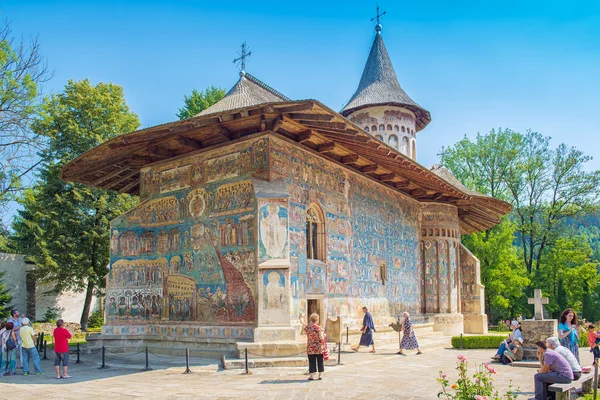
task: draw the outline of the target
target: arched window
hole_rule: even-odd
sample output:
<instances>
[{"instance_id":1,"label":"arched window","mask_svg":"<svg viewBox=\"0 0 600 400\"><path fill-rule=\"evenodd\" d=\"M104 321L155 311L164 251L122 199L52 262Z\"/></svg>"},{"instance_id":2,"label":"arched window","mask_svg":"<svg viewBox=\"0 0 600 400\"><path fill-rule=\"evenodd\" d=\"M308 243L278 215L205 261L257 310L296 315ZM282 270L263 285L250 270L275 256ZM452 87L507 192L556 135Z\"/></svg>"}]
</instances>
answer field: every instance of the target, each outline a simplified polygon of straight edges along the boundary
<instances>
[{"instance_id":1,"label":"arched window","mask_svg":"<svg viewBox=\"0 0 600 400\"><path fill-rule=\"evenodd\" d=\"M387 126L387 130L389 131L393 131L391 130L393 129L391 124L388 124Z\"/></svg>"},{"instance_id":2,"label":"arched window","mask_svg":"<svg viewBox=\"0 0 600 400\"><path fill-rule=\"evenodd\" d=\"M376 135L375 137L379 140L383 141L383 137L380 135Z\"/></svg>"},{"instance_id":3,"label":"arched window","mask_svg":"<svg viewBox=\"0 0 600 400\"><path fill-rule=\"evenodd\" d=\"M307 211L306 222L306 235L307 255L307 259L320 260L325 262L326 258L325 229L324 216L319 206L312 204Z\"/></svg>"},{"instance_id":4,"label":"arched window","mask_svg":"<svg viewBox=\"0 0 600 400\"><path fill-rule=\"evenodd\" d=\"M370 130L368 126L367 126L363 129L367 132L371 131Z\"/></svg>"},{"instance_id":5,"label":"arched window","mask_svg":"<svg viewBox=\"0 0 600 400\"><path fill-rule=\"evenodd\" d=\"M446 232L445 228L442 228L441 233L442 231L442 236L446 237L444 236L446 236Z\"/></svg>"},{"instance_id":6,"label":"arched window","mask_svg":"<svg viewBox=\"0 0 600 400\"><path fill-rule=\"evenodd\" d=\"M402 126L401 129L402 132L405 132L406 131L404 126Z\"/></svg>"},{"instance_id":7,"label":"arched window","mask_svg":"<svg viewBox=\"0 0 600 400\"><path fill-rule=\"evenodd\" d=\"M399 132L399 126L398 125L394 125L394 130L397 132Z\"/></svg>"},{"instance_id":8,"label":"arched window","mask_svg":"<svg viewBox=\"0 0 600 400\"><path fill-rule=\"evenodd\" d=\"M374 125L371 127L371 131L376 132L377 131L377 127L378 126Z\"/></svg>"},{"instance_id":9,"label":"arched window","mask_svg":"<svg viewBox=\"0 0 600 400\"><path fill-rule=\"evenodd\" d=\"M422 229L422 236L425 236L423 237L427 236L427 230L426 229Z\"/></svg>"},{"instance_id":10,"label":"arched window","mask_svg":"<svg viewBox=\"0 0 600 400\"><path fill-rule=\"evenodd\" d=\"M396 149L398 148L398 137L395 135L393 134L389 136L388 143L390 146Z\"/></svg>"},{"instance_id":11,"label":"arched window","mask_svg":"<svg viewBox=\"0 0 600 400\"><path fill-rule=\"evenodd\" d=\"M416 140L414 139L412 139L412 151L411 155L412 159L416 160Z\"/></svg>"},{"instance_id":12,"label":"arched window","mask_svg":"<svg viewBox=\"0 0 600 400\"><path fill-rule=\"evenodd\" d=\"M385 130L385 126L382 124L380 124L378 129L380 130L378 131L383 131Z\"/></svg>"},{"instance_id":13,"label":"arched window","mask_svg":"<svg viewBox=\"0 0 600 400\"><path fill-rule=\"evenodd\" d=\"M401 152L406 155L410 155L408 154L409 144L408 139L404 136L402 138Z\"/></svg>"}]
</instances>

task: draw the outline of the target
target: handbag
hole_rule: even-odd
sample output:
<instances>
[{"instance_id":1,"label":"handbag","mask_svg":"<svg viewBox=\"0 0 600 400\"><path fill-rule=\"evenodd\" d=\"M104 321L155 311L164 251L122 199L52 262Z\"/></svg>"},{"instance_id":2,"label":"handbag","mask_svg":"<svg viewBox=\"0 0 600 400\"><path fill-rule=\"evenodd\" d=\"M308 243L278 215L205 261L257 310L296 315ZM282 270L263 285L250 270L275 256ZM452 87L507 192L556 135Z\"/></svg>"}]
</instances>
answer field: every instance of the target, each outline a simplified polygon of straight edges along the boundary
<instances>
[{"instance_id":1,"label":"handbag","mask_svg":"<svg viewBox=\"0 0 600 400\"><path fill-rule=\"evenodd\" d=\"M323 343L323 350L322 352L323 358L325 361L329 360L329 353L326 340L324 338Z\"/></svg>"},{"instance_id":2,"label":"handbag","mask_svg":"<svg viewBox=\"0 0 600 400\"><path fill-rule=\"evenodd\" d=\"M7 340L6 341L6 345L7 351L9 351L14 349L18 346L12 338L12 334L9 334L9 336Z\"/></svg>"}]
</instances>

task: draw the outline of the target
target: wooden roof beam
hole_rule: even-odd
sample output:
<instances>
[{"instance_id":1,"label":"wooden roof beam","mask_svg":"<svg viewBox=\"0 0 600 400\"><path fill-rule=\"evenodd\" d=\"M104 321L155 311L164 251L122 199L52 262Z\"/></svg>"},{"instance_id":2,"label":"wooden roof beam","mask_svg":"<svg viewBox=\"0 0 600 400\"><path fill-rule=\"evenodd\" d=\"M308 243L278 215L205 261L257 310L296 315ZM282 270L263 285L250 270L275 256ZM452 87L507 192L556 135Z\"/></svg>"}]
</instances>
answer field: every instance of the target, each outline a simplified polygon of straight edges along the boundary
<instances>
[{"instance_id":1,"label":"wooden roof beam","mask_svg":"<svg viewBox=\"0 0 600 400\"><path fill-rule=\"evenodd\" d=\"M197 150L203 148L203 146L201 142L197 140L193 139L183 136L179 136L175 139L179 145Z\"/></svg>"},{"instance_id":2,"label":"wooden roof beam","mask_svg":"<svg viewBox=\"0 0 600 400\"><path fill-rule=\"evenodd\" d=\"M316 121L310 121L310 123L306 123L305 125L313 129L326 128L339 130L344 131L348 128L347 124L343 122L336 122Z\"/></svg>"},{"instance_id":3,"label":"wooden roof beam","mask_svg":"<svg viewBox=\"0 0 600 400\"><path fill-rule=\"evenodd\" d=\"M357 154L348 154L350 155L343 156L340 161L341 163L346 164L354 163L358 161L359 157L359 155Z\"/></svg>"},{"instance_id":4,"label":"wooden roof beam","mask_svg":"<svg viewBox=\"0 0 600 400\"><path fill-rule=\"evenodd\" d=\"M102 183L111 179L119 175L124 171L121 167L117 167L116 170L110 173L105 175L98 179L94 181L89 183L89 185L93 186L97 186Z\"/></svg>"},{"instance_id":5,"label":"wooden roof beam","mask_svg":"<svg viewBox=\"0 0 600 400\"><path fill-rule=\"evenodd\" d=\"M170 158L175 156L175 153L171 150L163 148L157 145L149 145L148 147L147 145L147 150L151 153L161 157Z\"/></svg>"},{"instance_id":6,"label":"wooden roof beam","mask_svg":"<svg viewBox=\"0 0 600 400\"><path fill-rule=\"evenodd\" d=\"M139 185L139 179L136 179L122 188L118 190L121 193L128 193L130 190Z\"/></svg>"},{"instance_id":7,"label":"wooden roof beam","mask_svg":"<svg viewBox=\"0 0 600 400\"><path fill-rule=\"evenodd\" d=\"M109 184L104 186L105 189L110 189L117 186L131 178L140 173L138 172L141 172L137 169L130 172L122 177L119 178L113 182L109 183Z\"/></svg>"},{"instance_id":8,"label":"wooden roof beam","mask_svg":"<svg viewBox=\"0 0 600 400\"><path fill-rule=\"evenodd\" d=\"M283 120L282 116L278 116L275 121L272 128L272 131L277 132L279 131L283 124Z\"/></svg>"},{"instance_id":9,"label":"wooden roof beam","mask_svg":"<svg viewBox=\"0 0 600 400\"><path fill-rule=\"evenodd\" d=\"M313 108L313 104L311 102L307 102L307 103L290 106L282 107L278 107L274 104L273 106L278 112L283 113L290 113L299 111L303 111L310 110Z\"/></svg>"},{"instance_id":10,"label":"wooden roof beam","mask_svg":"<svg viewBox=\"0 0 600 400\"><path fill-rule=\"evenodd\" d=\"M326 143L325 143L318 145L317 149L319 153L325 153L330 152L334 150L336 145L335 144L334 142L328 142Z\"/></svg>"},{"instance_id":11,"label":"wooden roof beam","mask_svg":"<svg viewBox=\"0 0 600 400\"><path fill-rule=\"evenodd\" d=\"M423 196L427 194L427 190L421 188L417 188L410 191L411 196L418 197L419 197Z\"/></svg>"},{"instance_id":12,"label":"wooden roof beam","mask_svg":"<svg viewBox=\"0 0 600 400\"><path fill-rule=\"evenodd\" d=\"M291 113L290 112L289 117L296 120L305 121L331 121L334 117L333 115L323 114L319 114L297 113Z\"/></svg>"},{"instance_id":13,"label":"wooden roof beam","mask_svg":"<svg viewBox=\"0 0 600 400\"><path fill-rule=\"evenodd\" d=\"M396 178L396 174L392 173L385 173L387 174L382 174L377 176L378 179L383 182L388 182L393 180Z\"/></svg>"},{"instance_id":14,"label":"wooden roof beam","mask_svg":"<svg viewBox=\"0 0 600 400\"><path fill-rule=\"evenodd\" d=\"M305 131L297 135L297 142L303 144L306 142L310 141L313 137L314 135L312 131L308 130L309 131Z\"/></svg>"},{"instance_id":15,"label":"wooden roof beam","mask_svg":"<svg viewBox=\"0 0 600 400\"><path fill-rule=\"evenodd\" d=\"M375 172L379 167L377 164L371 164L363 167L361 169L362 172L365 173Z\"/></svg>"},{"instance_id":16,"label":"wooden roof beam","mask_svg":"<svg viewBox=\"0 0 600 400\"><path fill-rule=\"evenodd\" d=\"M406 180L407 181L395 182L394 185L397 189L401 189L408 188L410 185L410 181Z\"/></svg>"}]
</instances>

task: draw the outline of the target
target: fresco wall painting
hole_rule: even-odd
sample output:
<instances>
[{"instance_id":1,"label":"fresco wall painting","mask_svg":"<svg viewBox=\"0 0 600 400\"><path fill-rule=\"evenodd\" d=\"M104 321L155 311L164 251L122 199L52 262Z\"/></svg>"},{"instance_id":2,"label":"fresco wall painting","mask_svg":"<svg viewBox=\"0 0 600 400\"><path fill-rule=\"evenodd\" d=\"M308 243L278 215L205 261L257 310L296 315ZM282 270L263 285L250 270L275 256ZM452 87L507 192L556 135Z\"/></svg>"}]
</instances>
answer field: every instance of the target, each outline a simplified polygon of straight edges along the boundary
<instances>
[{"instance_id":1,"label":"fresco wall painting","mask_svg":"<svg viewBox=\"0 0 600 400\"><path fill-rule=\"evenodd\" d=\"M256 202L251 178L254 174L265 175L268 168L267 141L263 138L199 157L191 157L166 165L161 165L143 170L142 191L147 200L128 213L112 221L111 244L111 269L107 278L107 325L136 324L145 324L151 321L178 321L182 323L203 325L256 324L256 297L257 245ZM248 331L238 329L226 331L189 328L194 335L228 332L235 337L248 337Z\"/></svg>"}]
</instances>

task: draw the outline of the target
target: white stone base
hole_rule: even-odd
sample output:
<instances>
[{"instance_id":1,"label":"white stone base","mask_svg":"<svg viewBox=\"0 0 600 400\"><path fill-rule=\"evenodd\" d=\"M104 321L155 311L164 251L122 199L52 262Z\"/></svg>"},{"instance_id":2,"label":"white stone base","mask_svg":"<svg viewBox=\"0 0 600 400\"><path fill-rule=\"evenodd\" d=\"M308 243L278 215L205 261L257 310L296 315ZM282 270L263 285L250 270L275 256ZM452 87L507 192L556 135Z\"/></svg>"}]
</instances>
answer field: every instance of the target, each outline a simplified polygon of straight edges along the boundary
<instances>
[{"instance_id":1,"label":"white stone base","mask_svg":"<svg viewBox=\"0 0 600 400\"><path fill-rule=\"evenodd\" d=\"M463 314L464 320L464 333L485 335L488 334L488 320L486 314Z\"/></svg>"},{"instance_id":2,"label":"white stone base","mask_svg":"<svg viewBox=\"0 0 600 400\"><path fill-rule=\"evenodd\" d=\"M451 314L437 314L433 315L433 320L434 324L433 329L435 331L443 332L443 334L447 336L451 336L460 335L463 331L463 315L458 313L453 313Z\"/></svg>"},{"instance_id":3,"label":"white stone base","mask_svg":"<svg viewBox=\"0 0 600 400\"><path fill-rule=\"evenodd\" d=\"M292 341L296 341L296 329L291 326L283 326L279 327L258 327L254 329L254 342L260 343L267 342Z\"/></svg>"}]
</instances>

